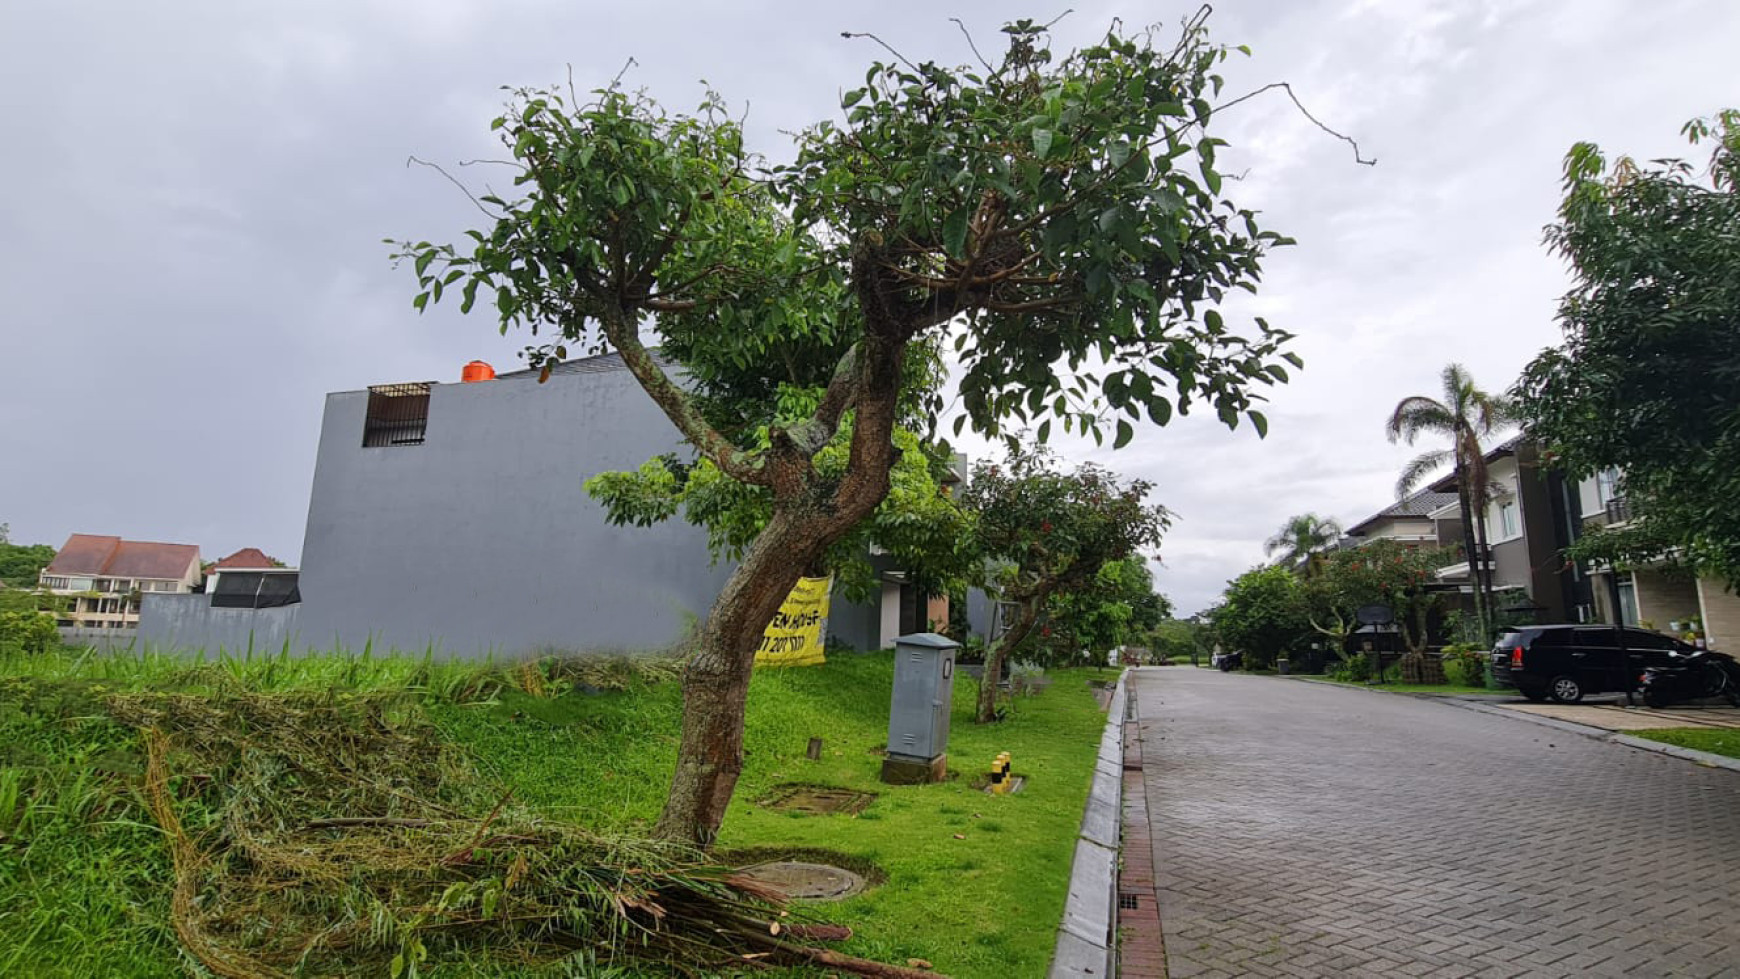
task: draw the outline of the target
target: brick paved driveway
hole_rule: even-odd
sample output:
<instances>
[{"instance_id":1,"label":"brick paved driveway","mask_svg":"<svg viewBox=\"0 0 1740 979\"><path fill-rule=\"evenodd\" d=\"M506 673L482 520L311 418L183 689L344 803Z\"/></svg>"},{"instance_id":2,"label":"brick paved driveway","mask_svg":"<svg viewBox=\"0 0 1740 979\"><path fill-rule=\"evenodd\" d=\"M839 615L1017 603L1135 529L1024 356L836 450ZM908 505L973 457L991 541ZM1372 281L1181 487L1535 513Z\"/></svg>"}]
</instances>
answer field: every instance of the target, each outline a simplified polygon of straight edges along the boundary
<instances>
[{"instance_id":1,"label":"brick paved driveway","mask_svg":"<svg viewBox=\"0 0 1740 979\"><path fill-rule=\"evenodd\" d=\"M1740 775L1537 725L1420 699L1273 678L1172 667L1138 671L1134 678L1166 960L1172 978L1238 976L1740 976Z\"/></svg>"}]
</instances>

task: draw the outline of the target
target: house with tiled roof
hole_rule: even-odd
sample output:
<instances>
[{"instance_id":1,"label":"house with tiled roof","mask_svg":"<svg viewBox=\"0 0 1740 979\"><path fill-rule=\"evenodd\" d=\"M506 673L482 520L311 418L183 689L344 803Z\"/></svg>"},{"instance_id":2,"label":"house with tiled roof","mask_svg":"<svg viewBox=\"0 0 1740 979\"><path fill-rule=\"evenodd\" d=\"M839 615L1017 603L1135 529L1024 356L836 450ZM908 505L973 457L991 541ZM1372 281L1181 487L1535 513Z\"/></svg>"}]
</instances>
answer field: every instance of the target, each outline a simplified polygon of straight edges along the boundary
<instances>
[{"instance_id":1,"label":"house with tiled roof","mask_svg":"<svg viewBox=\"0 0 1740 979\"><path fill-rule=\"evenodd\" d=\"M119 536L72 534L39 576L40 587L67 599L67 610L59 617L59 625L89 628L130 629L138 627L140 597L148 593L191 593L201 581L200 551L197 545L123 540Z\"/></svg>"}]
</instances>

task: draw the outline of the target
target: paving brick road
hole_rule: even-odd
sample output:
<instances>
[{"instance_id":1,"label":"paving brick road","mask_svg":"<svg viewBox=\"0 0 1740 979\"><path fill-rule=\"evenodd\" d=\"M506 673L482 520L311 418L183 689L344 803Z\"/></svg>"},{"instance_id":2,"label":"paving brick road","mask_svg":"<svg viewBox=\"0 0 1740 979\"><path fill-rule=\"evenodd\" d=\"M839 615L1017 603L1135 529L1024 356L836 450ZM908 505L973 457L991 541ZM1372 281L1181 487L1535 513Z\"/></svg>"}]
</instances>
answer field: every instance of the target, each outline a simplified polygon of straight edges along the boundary
<instances>
[{"instance_id":1,"label":"paving brick road","mask_svg":"<svg viewBox=\"0 0 1740 979\"><path fill-rule=\"evenodd\" d=\"M1134 679L1158 901L1171 979L1233 976L1740 977L1740 775L1513 719L1425 700L1283 679L1170 667L1137 671Z\"/></svg>"}]
</instances>

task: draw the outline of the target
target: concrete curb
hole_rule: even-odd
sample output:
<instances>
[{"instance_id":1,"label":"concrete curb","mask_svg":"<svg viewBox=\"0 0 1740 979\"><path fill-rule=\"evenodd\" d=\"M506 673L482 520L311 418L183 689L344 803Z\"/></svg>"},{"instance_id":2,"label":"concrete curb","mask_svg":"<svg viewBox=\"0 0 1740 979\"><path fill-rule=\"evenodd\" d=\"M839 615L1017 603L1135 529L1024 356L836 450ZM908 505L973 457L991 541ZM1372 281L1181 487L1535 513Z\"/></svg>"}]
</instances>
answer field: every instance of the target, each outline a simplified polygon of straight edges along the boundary
<instances>
[{"instance_id":1,"label":"concrete curb","mask_svg":"<svg viewBox=\"0 0 1740 979\"><path fill-rule=\"evenodd\" d=\"M1048 976L1052 979L1075 979L1079 977L1113 977L1116 969L1117 881L1122 805L1123 731L1127 709L1127 683L1129 674L1127 669L1120 677L1107 708L1107 717L1091 786L1072 860L1068 895Z\"/></svg>"},{"instance_id":2,"label":"concrete curb","mask_svg":"<svg viewBox=\"0 0 1740 979\"><path fill-rule=\"evenodd\" d=\"M1615 733L1608 740L1633 748L1669 755L1708 766L1740 772L1740 759L1637 737L1623 733Z\"/></svg>"},{"instance_id":3,"label":"concrete curb","mask_svg":"<svg viewBox=\"0 0 1740 979\"><path fill-rule=\"evenodd\" d=\"M1611 732L1605 729L1522 711L1511 710L1477 702L1445 700L1454 706L1494 716L1509 718L1552 728L1571 734L1592 738L1598 740L1607 740Z\"/></svg>"},{"instance_id":4,"label":"concrete curb","mask_svg":"<svg viewBox=\"0 0 1740 979\"><path fill-rule=\"evenodd\" d=\"M1457 706L1496 716L1505 717L1552 728L1572 734L1675 757L1707 766L1740 772L1740 759L1642 738L1629 734L1563 720L1471 702L1452 702Z\"/></svg>"}]
</instances>

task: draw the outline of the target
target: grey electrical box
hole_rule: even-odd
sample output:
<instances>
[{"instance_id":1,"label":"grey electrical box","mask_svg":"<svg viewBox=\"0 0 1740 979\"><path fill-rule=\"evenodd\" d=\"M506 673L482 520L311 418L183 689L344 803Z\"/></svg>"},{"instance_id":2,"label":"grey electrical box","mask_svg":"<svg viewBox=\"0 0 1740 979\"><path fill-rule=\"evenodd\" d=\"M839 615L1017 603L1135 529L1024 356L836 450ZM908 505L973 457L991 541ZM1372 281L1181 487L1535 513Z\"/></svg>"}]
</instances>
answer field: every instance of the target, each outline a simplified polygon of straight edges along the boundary
<instances>
[{"instance_id":1,"label":"grey electrical box","mask_svg":"<svg viewBox=\"0 0 1740 979\"><path fill-rule=\"evenodd\" d=\"M883 781L905 783L941 780L945 771L955 660L960 644L934 633L915 633L895 639L896 662L887 749L888 756L883 768Z\"/></svg>"}]
</instances>

